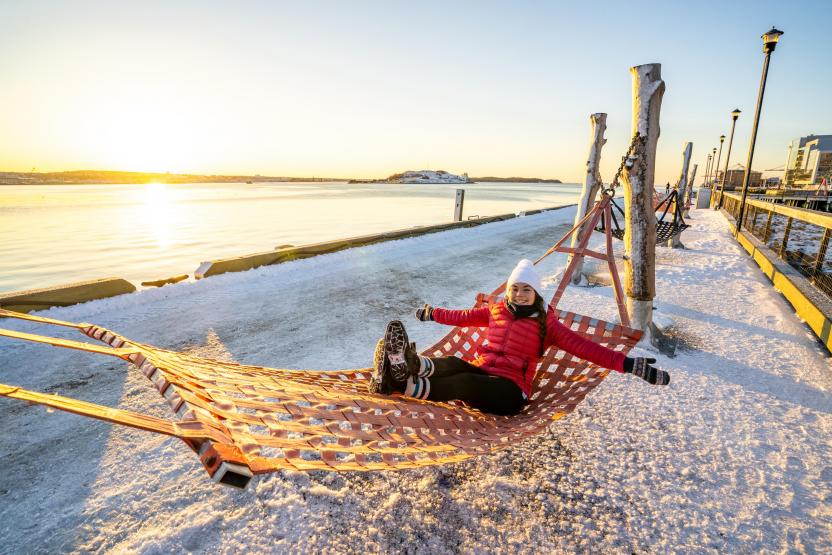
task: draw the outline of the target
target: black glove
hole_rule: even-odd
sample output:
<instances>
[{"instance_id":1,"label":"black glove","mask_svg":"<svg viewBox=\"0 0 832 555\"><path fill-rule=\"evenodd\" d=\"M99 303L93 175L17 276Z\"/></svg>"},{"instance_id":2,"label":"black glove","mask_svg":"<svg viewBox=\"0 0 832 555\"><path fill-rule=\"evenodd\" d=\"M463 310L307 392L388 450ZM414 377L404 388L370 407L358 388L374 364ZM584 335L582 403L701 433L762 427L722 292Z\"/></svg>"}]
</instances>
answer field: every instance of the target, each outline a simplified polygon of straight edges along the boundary
<instances>
[{"instance_id":1,"label":"black glove","mask_svg":"<svg viewBox=\"0 0 832 555\"><path fill-rule=\"evenodd\" d=\"M623 366L624 372L632 374L643 379L649 383L655 385L667 385L670 381L670 377L668 373L651 365L656 362L656 358L635 357L637 358L626 357Z\"/></svg>"},{"instance_id":2,"label":"black glove","mask_svg":"<svg viewBox=\"0 0 832 555\"><path fill-rule=\"evenodd\" d=\"M425 304L421 307L416 309L415 314L416 318L421 321L432 321L433 308L429 304Z\"/></svg>"}]
</instances>

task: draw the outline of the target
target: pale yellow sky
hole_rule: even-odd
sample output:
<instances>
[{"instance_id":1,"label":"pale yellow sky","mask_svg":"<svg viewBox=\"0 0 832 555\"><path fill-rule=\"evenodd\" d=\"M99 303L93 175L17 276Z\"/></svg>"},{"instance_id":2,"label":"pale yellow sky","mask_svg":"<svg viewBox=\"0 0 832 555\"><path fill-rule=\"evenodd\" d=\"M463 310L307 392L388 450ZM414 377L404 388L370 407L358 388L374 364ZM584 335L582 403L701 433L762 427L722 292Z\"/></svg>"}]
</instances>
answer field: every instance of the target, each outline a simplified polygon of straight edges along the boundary
<instances>
[{"instance_id":1,"label":"pale yellow sky","mask_svg":"<svg viewBox=\"0 0 832 555\"><path fill-rule=\"evenodd\" d=\"M729 129L729 111L739 106L744 113L737 128L732 163L744 163L762 59L759 36L774 20L787 32L773 59L754 169L782 165L789 140L805 134L832 132L832 112L822 94L830 78L815 71L819 58L813 44L818 18L794 14L776 2L764 2L740 21L741 7L727 7L723 18L707 20L717 35L730 31L723 42L696 40L707 17L671 4L646 10L654 30L650 36L621 39L612 2L605 11L564 4L398 3L298 3L149 2L121 5L105 2L43 2L5 6L3 19L14 24L0 37L3 119L0 129L0 171L57 171L79 169L302 176L380 177L408 169L440 169L473 175L550 177L573 182L583 180L589 136L588 114L601 110L610 114L601 174L610 179L630 138L630 65L660 61L666 83L657 166L657 181L676 181L684 141L694 141L693 160L703 177L706 154ZM801 89L798 103L792 85L809 71L827 83Z\"/></svg>"}]
</instances>

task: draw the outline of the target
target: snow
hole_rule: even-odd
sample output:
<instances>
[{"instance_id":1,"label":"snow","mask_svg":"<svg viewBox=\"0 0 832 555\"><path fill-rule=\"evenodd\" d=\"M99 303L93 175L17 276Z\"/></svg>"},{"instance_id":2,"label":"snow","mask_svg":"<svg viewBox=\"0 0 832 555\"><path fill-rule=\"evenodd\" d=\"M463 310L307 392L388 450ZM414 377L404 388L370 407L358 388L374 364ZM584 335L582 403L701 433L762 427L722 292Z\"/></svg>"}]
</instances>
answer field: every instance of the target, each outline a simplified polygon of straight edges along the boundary
<instances>
[{"instance_id":1,"label":"snow","mask_svg":"<svg viewBox=\"0 0 832 555\"><path fill-rule=\"evenodd\" d=\"M681 345L673 359L641 347L636 354L653 356L673 376L669 387L653 387L631 376L613 374L570 415L552 424L546 433L501 452L454 465L384 473L281 472L256 477L246 492L215 485L195 456L181 441L0 398L0 465L0 553L82 551L111 553L370 552L451 553L461 552L832 552L832 379L828 355L733 239L725 219L711 210L692 210L682 249L657 248L656 318ZM519 258L538 256L570 226L575 207L513 220L353 249L327 255L43 312L62 320L94 322L145 343L258 365L304 368L345 368L369 365L375 340L389 318L403 318L413 339L422 346L443 331L437 324L416 322L411 311L423 302L452 307L470 306L477 291L490 291L505 278ZM139 372L107 357L2 339L0 345L1 382L165 417L170 409ZM610 287L569 287L561 306L614 321L616 312ZM7 320L4 327L79 339L79 332ZM544 287L551 294L566 257L557 254L543 262Z\"/></svg>"},{"instance_id":2,"label":"snow","mask_svg":"<svg viewBox=\"0 0 832 555\"><path fill-rule=\"evenodd\" d=\"M435 171L431 170L412 171L412 170L390 176L387 180L391 183L416 184L465 184L469 182L467 173L460 175L452 174L442 170Z\"/></svg>"}]
</instances>

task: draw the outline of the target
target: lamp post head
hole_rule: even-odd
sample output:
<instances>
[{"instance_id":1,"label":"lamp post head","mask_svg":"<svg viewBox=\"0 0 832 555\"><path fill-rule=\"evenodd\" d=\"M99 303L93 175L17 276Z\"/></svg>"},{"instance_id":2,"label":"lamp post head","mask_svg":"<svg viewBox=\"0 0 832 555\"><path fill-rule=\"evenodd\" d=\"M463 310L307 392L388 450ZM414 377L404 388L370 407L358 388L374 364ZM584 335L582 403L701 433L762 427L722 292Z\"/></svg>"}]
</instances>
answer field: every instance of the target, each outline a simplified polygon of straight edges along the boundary
<instances>
[{"instance_id":1,"label":"lamp post head","mask_svg":"<svg viewBox=\"0 0 832 555\"><path fill-rule=\"evenodd\" d=\"M731 112L732 118L735 122L737 120L741 113L741 110L737 108Z\"/></svg>"},{"instance_id":2,"label":"lamp post head","mask_svg":"<svg viewBox=\"0 0 832 555\"><path fill-rule=\"evenodd\" d=\"M723 143L726 137L724 136L726 135L720 135L720 143Z\"/></svg>"},{"instance_id":3,"label":"lamp post head","mask_svg":"<svg viewBox=\"0 0 832 555\"><path fill-rule=\"evenodd\" d=\"M785 33L773 27L761 36L763 40L764 44L764 52L766 53L773 52L780 37L780 36Z\"/></svg>"},{"instance_id":4,"label":"lamp post head","mask_svg":"<svg viewBox=\"0 0 832 555\"><path fill-rule=\"evenodd\" d=\"M715 146L712 150L712 151L715 156L717 149Z\"/></svg>"}]
</instances>

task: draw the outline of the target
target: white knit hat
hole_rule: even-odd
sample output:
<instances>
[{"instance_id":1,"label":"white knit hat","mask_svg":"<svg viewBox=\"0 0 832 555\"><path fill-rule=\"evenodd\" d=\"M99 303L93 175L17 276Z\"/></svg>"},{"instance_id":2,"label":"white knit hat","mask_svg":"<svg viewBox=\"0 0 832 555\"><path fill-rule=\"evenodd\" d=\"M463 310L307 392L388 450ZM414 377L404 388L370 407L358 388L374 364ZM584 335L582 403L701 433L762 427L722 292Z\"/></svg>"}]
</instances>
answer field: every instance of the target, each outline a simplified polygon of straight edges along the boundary
<instances>
[{"instance_id":1,"label":"white knit hat","mask_svg":"<svg viewBox=\"0 0 832 555\"><path fill-rule=\"evenodd\" d=\"M514 283L525 283L529 285L540 295L542 288L541 279L534 266L533 262L527 259L522 259L513 270L507 281L506 289L509 290Z\"/></svg>"}]
</instances>

